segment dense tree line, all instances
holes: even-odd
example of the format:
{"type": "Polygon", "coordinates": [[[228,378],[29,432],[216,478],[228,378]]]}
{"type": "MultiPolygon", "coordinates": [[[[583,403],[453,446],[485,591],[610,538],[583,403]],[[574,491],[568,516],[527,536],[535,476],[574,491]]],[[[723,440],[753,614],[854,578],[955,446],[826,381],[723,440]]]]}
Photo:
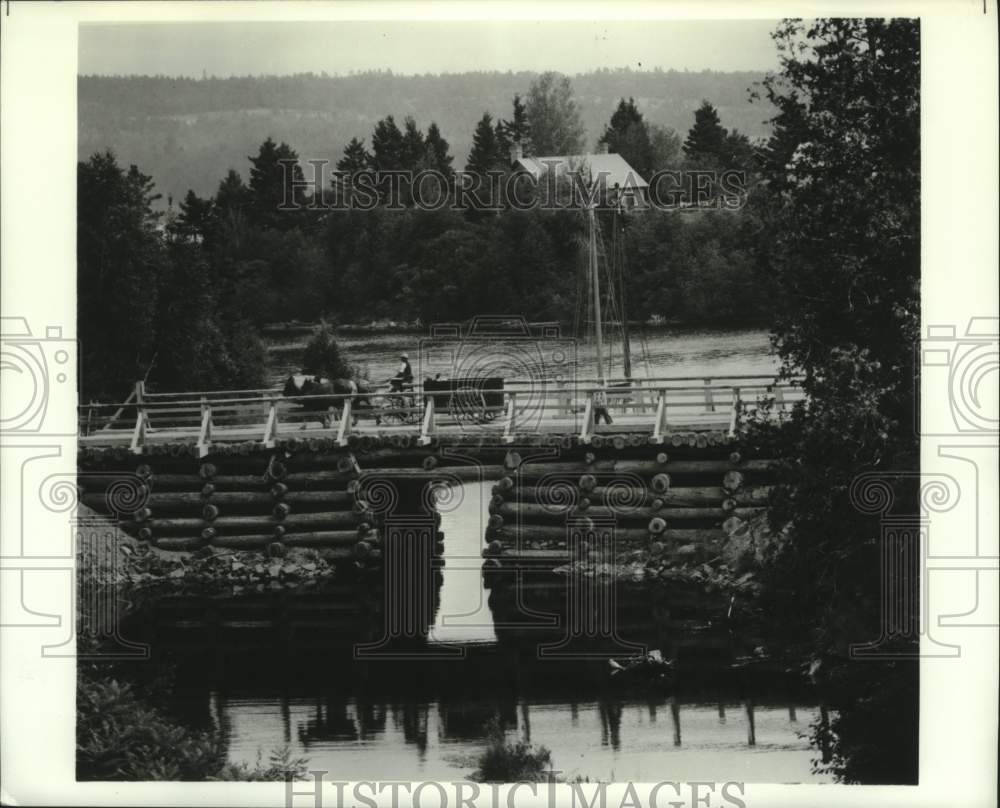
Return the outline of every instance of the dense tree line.
{"type": "MultiPolygon", "coordinates": [[[[78,160],[86,160],[94,153],[111,147],[123,165],[134,163],[156,178],[163,199],[157,207],[164,210],[167,197],[181,198],[189,187],[202,196],[211,194],[222,171],[245,166],[245,159],[267,136],[292,144],[304,160],[323,159],[334,161],[351,138],[366,139],[377,121],[392,113],[401,128],[407,115],[424,122],[436,121],[456,157],[455,169],[461,168],[471,148],[474,129],[484,110],[503,116],[513,95],[519,93],[526,102],[526,90],[539,75],[531,72],[488,72],[405,76],[379,71],[342,76],[300,75],[193,79],[161,76],[81,76],[78,81],[79,115],[78,160]]],[[[690,125],[690,115],[703,99],[711,99],[727,127],[734,127],[754,138],[769,134],[770,106],[750,104],[746,90],[764,77],[761,72],[668,71],[619,69],[583,73],[572,77],[575,98],[585,133],[586,151],[592,150],[615,104],[623,97],[639,99],[649,125],[684,133],[690,125]]]]}
{"type": "MultiPolygon", "coordinates": [[[[148,376],[152,384],[193,388],[252,383],[262,375],[258,327],[267,321],[331,318],[356,322],[379,318],[424,322],[462,320],[484,311],[521,313],[532,319],[573,321],[586,222],[580,210],[508,210],[477,214],[444,206],[437,210],[386,207],[391,198],[381,185],[379,203],[373,210],[329,210],[322,207],[360,173],[433,170],[454,179],[456,156],[434,121],[424,130],[415,118],[388,115],[376,122],[368,138],[352,138],[343,148],[328,188],[306,185],[296,149],[268,137],[248,159],[247,180],[231,168],[208,197],[191,190],[160,218],[151,179],[134,167],[124,170],[109,151],[80,164],[80,308],[86,354],[106,357],[85,384],[86,391],[120,397],[132,380],[148,376]],[[124,331],[135,337],[123,344],[116,336],[124,331]]],[[[766,314],[765,300],[754,291],[753,218],[729,213],[682,213],[650,210],[631,214],[619,226],[629,264],[625,282],[632,318],[753,319],[766,314]]],[[[464,167],[479,173],[510,169],[512,145],[529,154],[578,154],[584,147],[579,111],[569,79],[544,73],[523,94],[514,93],[505,110],[484,111],[464,167]]],[[[705,146],[690,158],[682,153],[680,135],[648,124],[632,98],[622,99],[604,129],[602,142],[628,159],[646,176],[660,168],[723,164],[725,160],[705,146]]]]}

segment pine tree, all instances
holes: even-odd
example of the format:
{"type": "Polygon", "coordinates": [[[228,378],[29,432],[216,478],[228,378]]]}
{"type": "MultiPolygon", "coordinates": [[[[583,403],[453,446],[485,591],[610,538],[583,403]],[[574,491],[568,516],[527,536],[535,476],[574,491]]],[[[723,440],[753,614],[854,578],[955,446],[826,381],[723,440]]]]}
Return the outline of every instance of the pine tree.
{"type": "Polygon", "coordinates": [[[402,169],[413,172],[419,171],[422,166],[425,155],[425,139],[423,134],[418,128],[413,117],[407,116],[404,122],[404,131],[402,140],[401,155],[402,169]]]}
{"type": "Polygon", "coordinates": [[[389,115],[377,122],[372,137],[372,156],[371,165],[374,170],[381,172],[403,169],[403,135],[396,124],[392,115],[389,115]]]}
{"type": "Polygon", "coordinates": [[[515,94],[512,103],[512,118],[504,122],[505,133],[511,144],[520,144],[525,153],[529,152],[530,144],[530,130],[526,108],[519,94],[515,94]]]}
{"type": "Polygon", "coordinates": [[[343,156],[336,164],[337,171],[346,176],[352,176],[357,173],[369,169],[372,158],[366,149],[363,142],[354,136],[344,150],[343,156]]]}
{"type": "Polygon", "coordinates": [[[449,177],[455,172],[452,166],[453,158],[449,153],[449,143],[442,136],[436,123],[432,122],[428,128],[425,140],[425,147],[426,161],[431,168],[449,177]]]}
{"type": "Polygon", "coordinates": [[[754,168],[755,160],[754,150],[749,138],[733,128],[726,136],[720,156],[723,167],[729,169],[739,169],[750,170],[754,168]]]}
{"type": "Polygon", "coordinates": [[[521,100],[519,95],[515,95],[512,102],[513,114],[511,120],[498,120],[496,127],[496,133],[499,153],[506,156],[511,154],[515,144],[520,146],[523,155],[531,149],[528,140],[528,127],[525,107],[521,100]]]}
{"type": "Polygon", "coordinates": [[[299,222],[298,210],[287,208],[305,205],[305,194],[302,184],[303,174],[299,166],[297,153],[285,143],[276,144],[269,136],[261,145],[257,155],[249,157],[252,164],[249,185],[251,196],[250,214],[253,222],[261,226],[285,230],[296,226],[299,222]]]}
{"type": "Polygon", "coordinates": [[[180,204],[180,212],[173,226],[174,233],[183,240],[197,239],[204,240],[209,234],[213,227],[215,219],[214,201],[210,198],[204,199],[198,197],[193,190],[189,189],[184,199],[180,204]]]}
{"type": "Polygon", "coordinates": [[[221,211],[244,213],[249,204],[250,200],[249,190],[236,170],[230,168],[227,175],[220,183],[214,199],[216,210],[221,211]]]}
{"type": "Polygon", "coordinates": [[[653,153],[648,128],[632,97],[628,101],[622,98],[598,142],[607,146],[609,152],[620,154],[643,178],[648,179],[652,173],[653,153]]]}
{"type": "Polygon", "coordinates": [[[685,155],[692,160],[722,160],[725,150],[725,141],[728,133],[722,126],[717,112],[710,102],[704,100],[699,108],[695,113],[695,122],[688,134],[683,147],[685,155]]]}
{"type": "Polygon", "coordinates": [[[484,113],[476,127],[473,137],[473,145],[466,164],[466,171],[483,175],[502,166],[504,161],[504,156],[500,153],[496,130],[492,117],[489,113],[484,113]]]}
{"type": "Polygon", "coordinates": [[[159,280],[169,262],[156,226],[160,217],[151,206],[157,198],[151,179],[132,165],[126,173],[109,150],[77,165],[77,315],[81,362],[85,370],[81,378],[81,397],[121,401],[129,388],[148,371],[157,349],[156,312],[159,280]]]}

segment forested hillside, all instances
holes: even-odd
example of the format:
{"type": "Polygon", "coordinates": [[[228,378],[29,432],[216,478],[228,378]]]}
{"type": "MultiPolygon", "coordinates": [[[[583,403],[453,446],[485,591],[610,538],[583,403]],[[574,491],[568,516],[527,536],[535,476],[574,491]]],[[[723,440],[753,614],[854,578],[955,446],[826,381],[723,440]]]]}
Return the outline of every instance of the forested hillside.
{"type": "MultiPolygon", "coordinates": [[[[525,93],[538,74],[483,72],[439,75],[401,76],[383,71],[338,77],[311,74],[200,79],[138,76],[80,76],[78,104],[79,123],[78,156],[81,161],[110,147],[124,165],[135,163],[155,179],[164,207],[169,196],[178,201],[189,188],[200,194],[212,193],[228,167],[244,170],[247,159],[267,136],[293,145],[301,158],[338,160],[351,138],[368,138],[376,121],[391,113],[399,122],[411,114],[422,129],[434,120],[449,143],[457,165],[464,165],[472,144],[474,128],[485,111],[495,116],[507,113],[514,93],[525,93]]],[[[719,72],[637,71],[625,69],[596,71],[571,77],[588,148],[594,145],[620,98],[633,97],[648,123],[684,132],[691,126],[694,112],[704,98],[712,100],[724,126],[755,138],[769,135],[766,122],[775,113],[769,103],[749,103],[748,91],[763,75],[751,72],[719,72]]]]}

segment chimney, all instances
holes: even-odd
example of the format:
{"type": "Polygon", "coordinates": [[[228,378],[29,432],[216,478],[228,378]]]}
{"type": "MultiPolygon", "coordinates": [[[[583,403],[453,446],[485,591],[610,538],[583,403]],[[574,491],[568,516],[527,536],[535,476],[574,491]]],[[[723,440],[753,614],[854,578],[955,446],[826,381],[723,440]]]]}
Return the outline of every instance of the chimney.
{"type": "Polygon", "coordinates": [[[510,160],[512,164],[523,158],[523,149],[520,141],[515,141],[510,148],[510,160]]]}
{"type": "Polygon", "coordinates": [[[609,147],[607,142],[600,142],[598,145],[598,153],[603,154],[609,154],[609,147]]]}

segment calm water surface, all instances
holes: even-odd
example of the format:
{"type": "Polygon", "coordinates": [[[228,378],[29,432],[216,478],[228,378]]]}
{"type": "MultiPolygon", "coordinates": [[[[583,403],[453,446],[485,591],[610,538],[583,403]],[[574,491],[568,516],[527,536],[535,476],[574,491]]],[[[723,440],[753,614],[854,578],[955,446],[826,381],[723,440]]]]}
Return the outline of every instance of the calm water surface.
{"type": "Polygon", "coordinates": [[[429,635],[432,642],[480,649],[480,662],[457,661],[446,664],[470,668],[460,693],[420,682],[421,695],[415,698],[408,690],[385,692],[377,684],[359,693],[357,684],[314,686],[315,696],[263,684],[214,690],[210,696],[212,720],[228,735],[230,759],[253,764],[258,754],[286,742],[312,766],[344,779],[376,779],[391,771],[397,779],[459,779],[470,775],[485,744],[486,724],[493,716],[502,716],[510,739],[521,739],[550,748],[554,767],[569,777],[581,776],[602,780],[742,780],[748,782],[821,782],[825,779],[810,771],[815,754],[803,734],[818,717],[817,707],[798,696],[769,696],[752,701],[729,692],[638,698],[603,697],[585,694],[519,693],[517,684],[504,694],[484,680],[477,692],[475,680],[497,638],[480,573],[480,551],[492,481],[456,487],[441,504],[446,558],[438,612],[429,635]]]}
{"type": "MultiPolygon", "coordinates": [[[[760,783],[825,782],[811,771],[812,749],[801,735],[819,714],[811,705],[772,704],[748,706],[739,702],[601,701],[562,702],[522,699],[516,703],[516,727],[507,731],[510,739],[522,738],[551,749],[554,768],[571,778],[578,775],[601,780],[737,780],[760,783]],[[748,745],[751,708],[756,745],[748,745]]],[[[333,706],[321,699],[291,699],[252,697],[222,697],[216,694],[214,708],[228,729],[231,759],[253,764],[258,750],[268,750],[287,737],[296,753],[309,757],[311,768],[328,770],[331,778],[353,780],[386,778],[407,780],[462,779],[474,770],[484,741],[451,728],[454,708],[435,700],[418,706],[390,705],[372,710],[352,698],[333,706]]],[[[490,711],[493,705],[464,702],[464,709],[490,711]]]]}

